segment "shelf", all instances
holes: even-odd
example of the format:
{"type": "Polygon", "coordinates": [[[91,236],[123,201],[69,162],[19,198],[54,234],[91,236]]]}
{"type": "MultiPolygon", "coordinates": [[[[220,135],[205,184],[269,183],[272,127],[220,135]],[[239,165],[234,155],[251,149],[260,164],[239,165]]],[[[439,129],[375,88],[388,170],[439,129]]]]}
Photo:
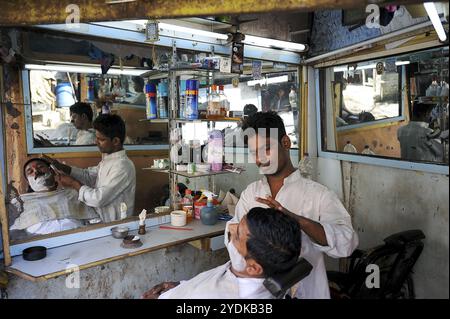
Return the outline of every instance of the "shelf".
{"type": "Polygon", "coordinates": [[[156,172],[165,173],[169,173],[182,176],[184,177],[191,178],[203,177],[210,176],[227,174],[234,173],[232,172],[227,170],[223,170],[218,172],[211,172],[213,171],[207,172],[197,172],[193,174],[190,174],[186,172],[178,171],[173,171],[166,169],[158,169],[150,167],[142,168],[144,170],[151,170],[156,172]]]}
{"type": "MultiPolygon", "coordinates": [[[[238,122],[242,119],[240,118],[232,118],[212,119],[199,119],[191,120],[178,118],[174,120],[179,123],[184,123],[203,122],[238,122]]],[[[147,121],[151,123],[168,123],[170,119],[139,119],[138,121],[140,122],[147,121]]]]}
{"type": "Polygon", "coordinates": [[[166,118],[164,119],[141,119],[137,120],[140,122],[144,122],[147,121],[145,122],[156,123],[168,123],[169,121],[170,120],[166,118]]]}
{"type": "Polygon", "coordinates": [[[449,98],[447,97],[449,96],[418,96],[420,97],[416,97],[421,104],[431,104],[448,103],[449,98]]]}
{"type": "MultiPolygon", "coordinates": [[[[159,224],[154,226],[146,227],[146,234],[139,235],[143,244],[140,248],[127,249],[120,246],[121,240],[113,238],[111,235],[67,245],[48,249],[46,258],[36,261],[31,262],[23,259],[22,255],[15,256],[12,260],[12,264],[7,270],[8,272],[33,281],[40,281],[60,276],[65,276],[71,272],[105,264],[109,262],[126,258],[189,242],[196,240],[210,238],[223,235],[226,225],[226,221],[220,221],[216,224],[211,226],[203,225],[200,220],[195,220],[186,225],[193,230],[160,229],[159,224]]],[[[166,219],[160,225],[170,223],[170,216],[166,214],[166,219]]],[[[130,234],[135,235],[138,230],[132,230],[130,234]]]]}
{"type": "Polygon", "coordinates": [[[198,122],[238,122],[242,119],[240,118],[231,118],[225,117],[227,118],[215,119],[197,119],[191,120],[178,118],[174,120],[181,123],[198,122]]]}

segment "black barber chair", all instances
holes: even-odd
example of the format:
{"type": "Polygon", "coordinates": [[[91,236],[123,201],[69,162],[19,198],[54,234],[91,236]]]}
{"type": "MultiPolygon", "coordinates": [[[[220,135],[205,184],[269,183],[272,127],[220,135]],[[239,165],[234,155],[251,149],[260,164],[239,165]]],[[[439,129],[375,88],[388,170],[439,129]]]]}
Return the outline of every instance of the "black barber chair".
{"type": "Polygon", "coordinates": [[[282,299],[286,294],[287,290],[291,288],[295,284],[303,279],[308,276],[311,271],[313,267],[308,261],[301,257],[299,260],[290,270],[283,273],[277,274],[271,277],[266,278],[263,283],[266,288],[272,293],[272,295],[278,299],[282,299]]]}
{"type": "Polygon", "coordinates": [[[422,240],[426,237],[421,230],[410,230],[394,234],[384,239],[384,244],[365,251],[357,250],[349,257],[350,261],[349,270],[347,273],[332,271],[328,271],[327,274],[330,285],[331,298],[336,299],[411,299],[415,298],[412,276],[412,270],[422,251],[424,246],[422,240]],[[375,263],[379,268],[379,288],[373,287],[371,288],[366,285],[366,280],[372,272],[367,270],[367,266],[375,263]]]}

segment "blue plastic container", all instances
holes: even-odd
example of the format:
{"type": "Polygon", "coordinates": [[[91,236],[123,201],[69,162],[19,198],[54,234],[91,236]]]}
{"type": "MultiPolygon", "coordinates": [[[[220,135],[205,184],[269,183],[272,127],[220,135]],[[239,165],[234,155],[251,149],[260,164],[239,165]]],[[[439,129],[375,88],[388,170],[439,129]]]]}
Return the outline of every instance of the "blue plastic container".
{"type": "Polygon", "coordinates": [[[157,106],[156,89],[156,85],[152,83],[148,83],[145,85],[146,103],[146,113],[147,119],[156,119],[157,117],[157,106]]]}
{"type": "Polygon", "coordinates": [[[56,102],[58,107],[69,107],[75,103],[75,101],[73,97],[73,91],[70,83],[66,82],[65,82],[58,84],[56,87],[56,102]]]}
{"type": "Polygon", "coordinates": [[[213,225],[217,223],[219,217],[219,213],[217,208],[215,207],[211,201],[207,201],[207,207],[203,207],[200,212],[200,216],[201,222],[205,225],[213,225]]]}

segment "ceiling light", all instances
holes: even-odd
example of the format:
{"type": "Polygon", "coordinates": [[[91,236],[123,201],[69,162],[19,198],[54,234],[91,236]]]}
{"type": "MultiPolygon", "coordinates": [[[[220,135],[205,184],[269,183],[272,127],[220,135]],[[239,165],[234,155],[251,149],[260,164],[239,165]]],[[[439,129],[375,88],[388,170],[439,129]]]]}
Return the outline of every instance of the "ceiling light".
{"type": "Polygon", "coordinates": [[[246,35],[244,41],[242,41],[246,44],[254,45],[259,46],[271,48],[276,48],[294,51],[298,51],[302,52],[307,50],[307,46],[303,44],[285,41],[276,40],[272,39],[259,37],[248,35],[246,35]]]}
{"type": "Polygon", "coordinates": [[[254,86],[258,84],[263,85],[271,84],[275,83],[279,83],[288,82],[289,79],[287,74],[283,76],[269,78],[265,78],[260,80],[256,80],[248,81],[247,84],[249,86],[254,86]]]}
{"type": "MultiPolygon", "coordinates": [[[[46,64],[47,65],[30,64],[26,64],[24,69],[33,70],[43,70],[47,71],[68,72],[84,73],[93,74],[102,74],[102,69],[98,66],[88,66],[68,65],[46,64]]],[[[107,73],[109,75],[127,75],[138,76],[148,71],[148,70],[133,69],[129,69],[125,68],[124,69],[110,68],[107,73]]]]}
{"type": "Polygon", "coordinates": [[[397,66],[406,65],[410,64],[410,61],[396,61],[395,64],[397,66]]]}
{"type": "Polygon", "coordinates": [[[423,4],[428,15],[431,21],[440,40],[443,42],[447,40],[447,36],[444,29],[436,8],[435,3],[431,2],[426,2],[423,4]]]}

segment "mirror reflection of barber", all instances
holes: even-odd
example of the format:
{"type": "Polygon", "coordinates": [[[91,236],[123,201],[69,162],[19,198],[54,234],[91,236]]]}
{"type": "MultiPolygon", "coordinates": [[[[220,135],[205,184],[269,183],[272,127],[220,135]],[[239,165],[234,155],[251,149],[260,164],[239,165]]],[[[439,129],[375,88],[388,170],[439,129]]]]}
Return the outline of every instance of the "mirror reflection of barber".
{"type": "Polygon", "coordinates": [[[349,256],[358,245],[358,237],[352,226],[350,216],[336,195],[324,186],[308,179],[303,178],[298,170],[293,167],[289,152],[292,143],[286,133],[282,119],[274,112],[258,113],[248,118],[242,129],[245,133],[249,127],[256,133],[248,136],[249,150],[264,177],[260,180],[249,185],[242,193],[235,210],[235,217],[227,223],[227,229],[225,233],[225,242],[228,242],[228,229],[231,224],[239,222],[252,207],[270,207],[289,215],[297,220],[302,230],[302,249],[301,256],[313,265],[313,270],[301,283],[298,287],[296,297],[301,298],[325,299],[330,298],[323,253],[335,258],[349,256]],[[277,130],[278,137],[270,136],[270,128],[277,130]],[[267,132],[265,138],[260,132],[267,132]]]}
{"type": "Polygon", "coordinates": [[[55,172],[50,168],[50,163],[43,159],[33,158],[26,162],[24,166],[24,175],[29,185],[28,192],[19,196],[11,201],[9,211],[19,215],[14,220],[10,230],[24,230],[30,234],[48,234],[80,227],[90,220],[98,218],[98,216],[93,208],[87,206],[78,200],[78,194],[74,189],[58,187],[55,177],[55,172]]]}
{"type": "Polygon", "coordinates": [[[125,135],[125,123],[118,115],[102,114],[96,118],[93,125],[96,131],[96,143],[102,155],[102,159],[98,165],[84,169],[73,167],[63,164],[52,158],[46,157],[57,169],[58,176],[57,181],[63,186],[72,188],[78,191],[78,199],[87,205],[94,208],[104,223],[122,219],[120,218],[132,216],[134,209],[136,183],[136,175],[134,163],[127,156],[123,146],[125,135]],[[120,207],[121,203],[125,203],[127,207],[127,211],[126,216],[121,216],[120,207]]]}

